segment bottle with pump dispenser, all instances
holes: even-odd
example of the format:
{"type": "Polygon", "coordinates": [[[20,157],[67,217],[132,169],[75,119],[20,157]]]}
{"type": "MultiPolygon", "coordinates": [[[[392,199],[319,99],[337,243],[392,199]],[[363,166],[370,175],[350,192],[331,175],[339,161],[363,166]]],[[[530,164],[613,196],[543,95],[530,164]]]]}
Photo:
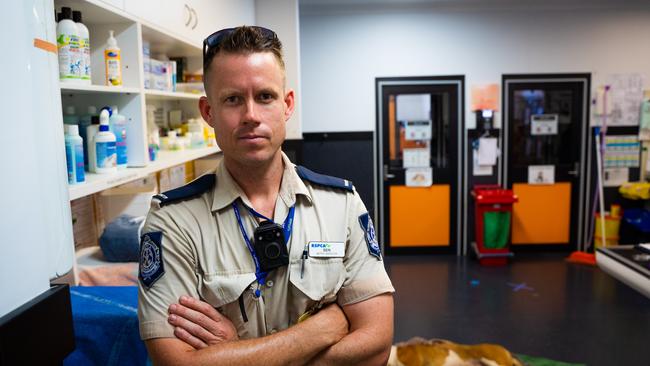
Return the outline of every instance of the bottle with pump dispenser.
{"type": "Polygon", "coordinates": [[[72,11],[72,17],[77,27],[78,33],[79,46],[79,50],[81,55],[80,60],[81,60],[80,67],[80,77],[81,81],[85,84],[91,84],[91,68],[89,32],[88,28],[82,23],[82,13],[79,11],[72,11]]]}
{"type": "Polygon", "coordinates": [[[119,169],[126,168],[128,163],[127,150],[127,121],[125,116],[120,114],[117,106],[111,106],[110,117],[110,130],[115,134],[116,139],[117,166],[119,169]]]}
{"type": "Polygon", "coordinates": [[[100,114],[99,132],[95,135],[94,139],[95,169],[96,173],[100,174],[109,173],[113,173],[117,171],[116,136],[110,132],[109,121],[109,111],[103,108],[100,114]]]}
{"type": "Polygon", "coordinates": [[[107,40],[107,46],[104,51],[105,71],[105,81],[107,86],[122,86],[121,57],[120,49],[117,44],[117,40],[115,39],[113,30],[109,30],[109,37],[107,40]]]}
{"type": "Polygon", "coordinates": [[[77,125],[65,125],[65,144],[68,180],[68,184],[78,184],[85,181],[84,164],[83,139],[79,135],[77,125]]]}
{"type": "Polygon", "coordinates": [[[61,11],[56,31],[57,35],[57,43],[59,67],[59,77],[62,82],[71,82],[80,83],[81,71],[80,66],[82,57],[82,53],[79,46],[79,35],[77,25],[72,19],[72,12],[70,7],[63,7],[61,11]]]}

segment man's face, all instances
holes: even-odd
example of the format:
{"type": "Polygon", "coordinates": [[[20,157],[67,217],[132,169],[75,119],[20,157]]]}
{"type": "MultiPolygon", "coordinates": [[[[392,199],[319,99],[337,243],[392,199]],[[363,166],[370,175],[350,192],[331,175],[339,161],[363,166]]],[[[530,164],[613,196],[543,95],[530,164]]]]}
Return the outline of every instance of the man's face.
{"type": "Polygon", "coordinates": [[[286,122],[292,114],[294,106],[294,96],[293,91],[284,92],[284,73],[274,55],[269,52],[244,54],[219,54],[212,60],[206,92],[208,96],[201,99],[199,105],[204,119],[215,129],[216,139],[226,158],[245,166],[256,166],[269,162],[279,154],[279,149],[285,138],[286,130],[286,122]]]}

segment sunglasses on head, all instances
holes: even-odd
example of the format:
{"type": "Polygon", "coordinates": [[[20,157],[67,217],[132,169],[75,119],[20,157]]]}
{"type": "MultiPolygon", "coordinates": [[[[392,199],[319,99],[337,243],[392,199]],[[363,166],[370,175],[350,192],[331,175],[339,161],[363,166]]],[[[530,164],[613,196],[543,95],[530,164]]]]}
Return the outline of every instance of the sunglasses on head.
{"type": "MultiPolygon", "coordinates": [[[[217,31],[205,38],[203,42],[203,61],[205,62],[206,57],[209,51],[214,48],[219,46],[225,37],[233,33],[237,28],[228,28],[217,31]]],[[[260,31],[263,36],[270,39],[276,37],[275,32],[269,29],[263,27],[257,26],[251,26],[249,27],[260,31]]]]}

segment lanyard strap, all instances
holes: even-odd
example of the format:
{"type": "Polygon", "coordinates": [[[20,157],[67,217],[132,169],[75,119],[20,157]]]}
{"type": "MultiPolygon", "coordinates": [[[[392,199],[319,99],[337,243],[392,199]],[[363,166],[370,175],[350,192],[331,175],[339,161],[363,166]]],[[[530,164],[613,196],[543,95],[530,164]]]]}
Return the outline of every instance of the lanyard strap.
{"type": "MultiPolygon", "coordinates": [[[[258,283],[258,288],[255,292],[256,297],[259,297],[261,293],[259,287],[264,284],[268,273],[261,271],[259,261],[250,239],[246,233],[241,217],[241,215],[236,201],[232,203],[233,209],[241,231],[242,236],[253,259],[256,269],[256,279],[258,283]]],[[[295,206],[292,206],[289,210],[288,214],[283,224],[283,228],[285,243],[285,245],[288,245],[292,229],[295,210],[295,206]]],[[[273,222],[273,221],[251,208],[248,208],[249,212],[254,216],[259,218],[273,222]]]]}

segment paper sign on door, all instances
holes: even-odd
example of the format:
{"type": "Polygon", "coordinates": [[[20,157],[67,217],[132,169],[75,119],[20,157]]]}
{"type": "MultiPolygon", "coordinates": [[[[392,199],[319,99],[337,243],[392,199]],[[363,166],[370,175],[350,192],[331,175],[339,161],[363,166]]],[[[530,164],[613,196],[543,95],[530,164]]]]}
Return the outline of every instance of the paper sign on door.
{"type": "Polygon", "coordinates": [[[531,116],[531,135],[557,135],[558,131],[558,122],[559,118],[558,114],[538,114],[531,116]]]}
{"type": "Polygon", "coordinates": [[[412,187],[428,187],[432,185],[432,168],[410,168],[406,169],[405,178],[406,185],[412,187]]]}
{"type": "Polygon", "coordinates": [[[555,165],[532,165],[528,167],[528,184],[555,184],[555,165]]]}
{"type": "Polygon", "coordinates": [[[405,168],[426,167],[430,167],[430,148],[405,148],[403,151],[403,167],[405,168]]]}

